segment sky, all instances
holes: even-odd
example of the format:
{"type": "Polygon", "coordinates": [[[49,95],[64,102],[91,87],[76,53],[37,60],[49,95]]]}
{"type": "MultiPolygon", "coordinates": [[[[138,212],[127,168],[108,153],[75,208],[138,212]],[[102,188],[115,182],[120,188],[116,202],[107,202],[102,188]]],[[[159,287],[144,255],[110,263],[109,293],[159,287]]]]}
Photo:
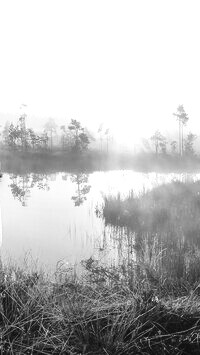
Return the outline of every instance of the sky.
{"type": "Polygon", "coordinates": [[[59,125],[68,124],[71,118],[77,119],[84,125],[96,132],[101,124],[123,142],[132,143],[142,136],[149,137],[157,128],[163,133],[177,131],[177,123],[172,114],[179,104],[183,104],[189,116],[188,129],[200,136],[200,106],[199,102],[200,82],[200,54],[199,45],[200,23],[200,0],[57,0],[0,0],[0,125],[4,125],[6,120],[17,121],[21,111],[21,104],[26,104],[27,125],[40,130],[49,117],[54,118],[59,125]]]}

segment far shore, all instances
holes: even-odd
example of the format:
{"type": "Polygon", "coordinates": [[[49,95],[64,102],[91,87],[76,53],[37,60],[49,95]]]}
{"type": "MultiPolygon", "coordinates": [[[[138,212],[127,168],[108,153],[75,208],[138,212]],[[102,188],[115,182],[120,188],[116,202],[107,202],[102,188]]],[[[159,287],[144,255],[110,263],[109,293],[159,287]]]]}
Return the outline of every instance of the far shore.
{"type": "Polygon", "coordinates": [[[1,167],[2,172],[9,173],[21,173],[21,174],[33,172],[39,173],[43,172],[48,173],[53,173],[62,171],[69,172],[83,172],[90,173],[94,171],[123,170],[132,170],[144,172],[149,172],[168,173],[173,172],[178,173],[182,172],[195,173],[200,172],[200,156],[185,156],[181,157],[177,155],[162,154],[158,155],[144,152],[143,153],[133,154],[126,152],[122,153],[110,152],[102,152],[94,150],[89,150],[81,154],[73,153],[69,151],[58,150],[28,151],[13,151],[1,149],[0,154],[1,167]]]}

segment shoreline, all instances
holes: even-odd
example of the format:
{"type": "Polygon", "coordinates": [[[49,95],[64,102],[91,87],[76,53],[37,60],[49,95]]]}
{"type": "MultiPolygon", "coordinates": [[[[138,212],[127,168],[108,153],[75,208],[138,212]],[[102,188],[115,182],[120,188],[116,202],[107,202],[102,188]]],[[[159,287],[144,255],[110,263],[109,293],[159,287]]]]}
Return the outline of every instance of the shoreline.
{"type": "Polygon", "coordinates": [[[0,155],[0,159],[2,167],[2,172],[15,172],[24,173],[33,171],[38,172],[42,172],[53,173],[62,171],[65,172],[86,172],[117,170],[130,170],[147,173],[149,172],[166,173],[195,173],[200,172],[200,156],[188,157],[183,157],[167,155],[154,156],[156,154],[140,154],[136,155],[121,153],[104,153],[93,151],[89,151],[81,155],[74,154],[69,152],[65,152],[57,150],[51,152],[51,151],[26,152],[18,151],[13,152],[5,150],[1,150],[0,155]]]}

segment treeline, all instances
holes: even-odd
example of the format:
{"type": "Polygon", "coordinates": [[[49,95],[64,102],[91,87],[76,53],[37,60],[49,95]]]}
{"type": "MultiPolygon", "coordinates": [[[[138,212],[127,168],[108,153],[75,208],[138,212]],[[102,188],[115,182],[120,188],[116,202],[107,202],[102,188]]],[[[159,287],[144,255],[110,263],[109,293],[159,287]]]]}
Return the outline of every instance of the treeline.
{"type": "Polygon", "coordinates": [[[39,134],[32,129],[26,127],[26,115],[24,114],[20,116],[20,117],[16,125],[7,122],[2,132],[2,147],[12,150],[26,151],[31,150],[52,150],[54,147],[54,145],[63,149],[79,153],[85,151],[88,147],[92,138],[90,134],[81,125],[81,123],[76,120],[72,119],[70,123],[67,127],[63,125],[60,128],[60,136],[56,135],[57,129],[58,127],[53,119],[49,119],[47,123],[45,124],[43,132],[39,134]],[[59,137],[55,145],[55,137],[59,137]]]}
{"type": "Polygon", "coordinates": [[[156,155],[161,154],[165,154],[170,153],[174,155],[184,156],[194,156],[195,154],[194,144],[197,138],[197,135],[196,135],[191,132],[189,132],[184,138],[184,128],[187,124],[189,119],[188,114],[186,113],[183,105],[179,105],[175,114],[174,112],[173,114],[176,119],[178,123],[178,141],[175,140],[167,141],[166,137],[160,133],[161,132],[157,130],[150,139],[153,145],[154,149],[156,155]]]}
{"type": "MultiPolygon", "coordinates": [[[[85,152],[89,147],[90,145],[101,152],[111,152],[119,151],[117,144],[114,141],[109,129],[103,130],[102,124],[100,125],[95,138],[87,129],[83,127],[79,121],[72,119],[67,126],[63,125],[59,127],[51,117],[44,126],[43,132],[38,133],[31,128],[26,127],[27,114],[22,114],[19,119],[16,125],[12,123],[7,123],[1,133],[2,138],[1,143],[2,147],[13,151],[52,151],[56,149],[64,151],[79,153],[85,152]]],[[[196,155],[194,144],[198,136],[190,132],[184,137],[184,129],[188,122],[189,118],[183,106],[184,105],[179,105],[176,112],[173,114],[177,121],[178,125],[178,129],[177,140],[172,139],[168,139],[157,129],[149,139],[143,140],[143,146],[145,146],[145,152],[152,153],[152,149],[156,156],[160,155],[187,156],[191,157],[196,155]]],[[[142,150],[142,144],[137,153],[141,153],[143,149],[142,150]]]]}
{"type": "Polygon", "coordinates": [[[160,133],[161,132],[157,130],[151,138],[150,138],[153,145],[153,148],[156,155],[161,154],[165,155],[168,154],[183,156],[183,155],[190,156],[194,156],[195,154],[194,144],[196,139],[197,139],[197,136],[191,132],[187,134],[187,135],[183,140],[181,148],[181,152],[179,149],[179,142],[175,140],[169,141],[167,141],[166,137],[160,133]]]}

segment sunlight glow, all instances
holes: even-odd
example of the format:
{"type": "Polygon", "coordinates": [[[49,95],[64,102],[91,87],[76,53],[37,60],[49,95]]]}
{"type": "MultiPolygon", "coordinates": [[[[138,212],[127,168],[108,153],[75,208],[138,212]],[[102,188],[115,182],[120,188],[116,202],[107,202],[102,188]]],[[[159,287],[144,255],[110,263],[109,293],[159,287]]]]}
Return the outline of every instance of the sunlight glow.
{"type": "Polygon", "coordinates": [[[135,140],[141,136],[149,136],[157,128],[163,131],[177,129],[172,115],[178,105],[183,103],[189,115],[191,128],[196,130],[200,114],[198,96],[200,77],[199,63],[200,57],[198,46],[200,25],[199,20],[199,1],[190,2],[182,0],[162,2],[157,0],[126,1],[112,0],[91,1],[38,0],[32,1],[22,0],[16,1],[8,0],[0,3],[0,43],[1,47],[0,68],[0,112],[1,126],[10,117],[17,117],[21,103],[27,103],[28,125],[41,129],[49,116],[54,117],[59,125],[68,123],[71,118],[75,118],[96,132],[101,122],[104,122],[105,128],[110,128],[115,136],[123,142],[135,140]]]}

